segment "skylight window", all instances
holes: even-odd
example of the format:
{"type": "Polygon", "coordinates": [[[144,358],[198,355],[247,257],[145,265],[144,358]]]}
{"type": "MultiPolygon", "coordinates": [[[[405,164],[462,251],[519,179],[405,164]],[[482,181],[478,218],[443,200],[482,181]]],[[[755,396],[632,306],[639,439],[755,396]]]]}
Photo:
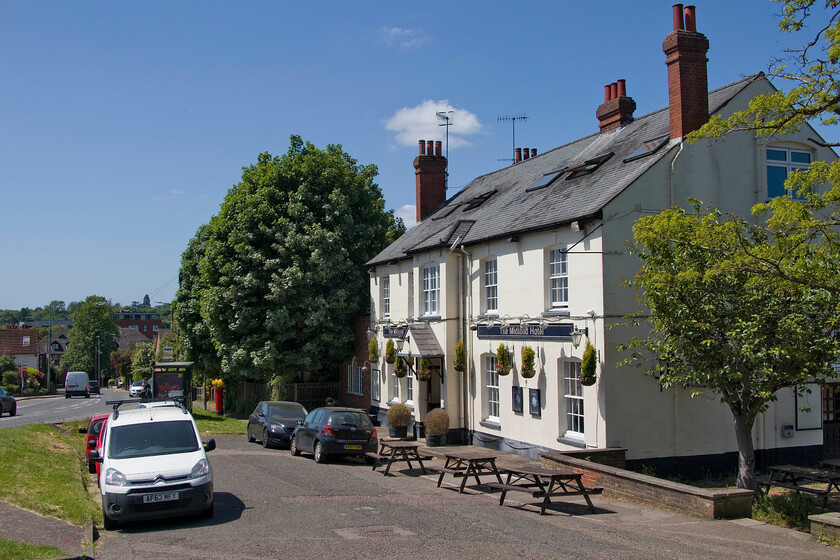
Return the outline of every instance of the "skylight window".
{"type": "Polygon", "coordinates": [[[565,169],[553,171],[544,175],[536,181],[536,182],[526,189],[526,192],[530,192],[536,190],[546,187],[554,181],[565,169]]]}
{"type": "Polygon", "coordinates": [[[623,160],[625,163],[637,159],[650,155],[654,153],[668,143],[669,139],[669,135],[668,134],[652,139],[646,141],[627,158],[623,160]]]}
{"type": "Polygon", "coordinates": [[[465,212],[474,209],[478,207],[491,197],[496,191],[495,190],[490,192],[477,196],[467,202],[467,205],[464,209],[465,212]]]}
{"type": "Polygon", "coordinates": [[[439,220],[449,216],[451,214],[458,208],[462,205],[460,204],[451,204],[448,206],[443,208],[434,214],[432,216],[432,220],[439,220]]]}
{"type": "Polygon", "coordinates": [[[566,180],[574,179],[583,175],[591,174],[596,170],[614,154],[613,151],[609,153],[586,161],[583,164],[570,169],[566,180]]]}

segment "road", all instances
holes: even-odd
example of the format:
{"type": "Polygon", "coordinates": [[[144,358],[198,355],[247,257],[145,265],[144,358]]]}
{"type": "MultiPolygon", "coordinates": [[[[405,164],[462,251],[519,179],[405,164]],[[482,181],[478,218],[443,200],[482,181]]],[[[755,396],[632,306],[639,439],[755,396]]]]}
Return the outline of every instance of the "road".
{"type": "Polygon", "coordinates": [[[309,456],[294,457],[286,450],[274,450],[247,443],[244,436],[216,436],[217,449],[208,454],[214,469],[216,514],[213,520],[181,519],[132,524],[111,532],[102,531],[96,549],[96,558],[103,560],[161,558],[216,559],[317,558],[402,558],[443,560],[448,558],[587,559],[613,558],[675,559],[837,559],[837,549],[821,545],[802,534],[748,521],[708,521],[595,497],[598,512],[591,515],[580,498],[557,504],[542,517],[534,506],[516,506],[515,496],[509,496],[504,507],[499,507],[497,495],[474,492],[461,494],[451,488],[437,488],[431,475],[420,477],[418,472],[403,470],[386,477],[357,460],[335,460],[320,466],[309,456]]]}
{"type": "Polygon", "coordinates": [[[107,400],[112,400],[128,398],[128,391],[103,388],[100,395],[94,394],[88,399],[81,397],[64,398],[63,393],[57,397],[25,399],[17,399],[17,415],[11,418],[7,413],[0,417],[0,428],[11,427],[35,423],[54,423],[89,418],[95,414],[106,413],[112,411],[112,406],[105,404],[107,400]]]}

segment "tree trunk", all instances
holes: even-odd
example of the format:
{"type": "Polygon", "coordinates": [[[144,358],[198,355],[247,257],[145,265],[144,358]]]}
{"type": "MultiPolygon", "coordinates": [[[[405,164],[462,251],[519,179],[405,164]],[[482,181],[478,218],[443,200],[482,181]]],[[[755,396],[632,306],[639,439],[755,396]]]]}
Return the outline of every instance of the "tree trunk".
{"type": "Polygon", "coordinates": [[[737,487],[740,488],[750,489],[754,491],[758,489],[757,479],[755,473],[755,455],[752,437],[752,431],[755,415],[738,413],[733,410],[737,445],[739,457],[738,468],[737,487]]]}

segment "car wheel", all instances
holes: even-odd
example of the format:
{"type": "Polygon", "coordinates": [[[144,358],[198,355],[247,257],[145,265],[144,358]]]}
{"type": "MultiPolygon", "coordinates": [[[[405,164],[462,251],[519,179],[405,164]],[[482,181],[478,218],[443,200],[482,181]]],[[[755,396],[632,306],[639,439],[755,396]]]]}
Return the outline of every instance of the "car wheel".
{"type": "Polygon", "coordinates": [[[90,398],[90,394],[89,392],[85,394],[85,398],[90,398]]]}
{"type": "Polygon", "coordinates": [[[214,515],[214,505],[212,502],[211,505],[200,513],[199,516],[202,519],[212,519],[214,515]]]}
{"type": "Polygon", "coordinates": [[[16,403],[14,403],[11,410],[10,411],[10,416],[15,416],[16,414],[16,403]]]}
{"type": "Polygon", "coordinates": [[[290,451],[293,456],[300,456],[301,452],[300,451],[297,447],[296,439],[293,435],[290,441],[290,451]]]}
{"type": "Polygon", "coordinates": [[[66,393],[65,394],[65,398],[68,398],[69,400],[70,396],[70,395],[66,393]]]}
{"type": "Polygon", "coordinates": [[[270,447],[268,437],[268,433],[267,429],[263,428],[262,441],[262,445],[265,449],[270,447]]]}
{"type": "Polygon", "coordinates": [[[249,443],[253,443],[255,440],[256,439],[252,436],[250,428],[250,424],[247,429],[247,440],[249,443]]]}
{"type": "Polygon", "coordinates": [[[115,530],[118,526],[118,522],[108,517],[108,516],[105,510],[105,506],[103,504],[103,528],[108,531],[115,530]]]}
{"type": "Polygon", "coordinates": [[[322,446],[320,442],[316,442],[314,448],[314,458],[316,463],[325,463],[327,459],[327,455],[323,451],[322,446]]]}

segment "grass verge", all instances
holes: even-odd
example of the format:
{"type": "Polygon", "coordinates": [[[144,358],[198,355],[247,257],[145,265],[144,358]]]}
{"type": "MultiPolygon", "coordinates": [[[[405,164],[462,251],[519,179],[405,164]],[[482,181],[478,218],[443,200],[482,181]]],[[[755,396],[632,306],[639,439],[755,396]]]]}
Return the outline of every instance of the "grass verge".
{"type": "Polygon", "coordinates": [[[0,430],[0,449],[4,449],[0,456],[0,499],[28,510],[67,521],[77,525],[88,524],[99,509],[87,488],[89,483],[84,463],[84,436],[78,433],[78,426],[86,425],[86,421],[59,425],[36,424],[0,430]]]}
{"type": "Polygon", "coordinates": [[[34,545],[0,538],[0,560],[42,560],[65,557],[66,555],[63,551],[55,547],[50,546],[34,545]]]}
{"type": "Polygon", "coordinates": [[[198,406],[194,406],[192,412],[198,428],[202,434],[211,435],[244,435],[246,432],[246,423],[240,420],[223,416],[206,410],[198,406]]]}
{"type": "Polygon", "coordinates": [[[810,498],[794,492],[787,492],[769,496],[761,495],[756,497],[753,504],[752,518],[762,522],[778,526],[790,528],[806,532],[810,532],[810,523],[807,517],[816,513],[816,507],[810,498]]]}

